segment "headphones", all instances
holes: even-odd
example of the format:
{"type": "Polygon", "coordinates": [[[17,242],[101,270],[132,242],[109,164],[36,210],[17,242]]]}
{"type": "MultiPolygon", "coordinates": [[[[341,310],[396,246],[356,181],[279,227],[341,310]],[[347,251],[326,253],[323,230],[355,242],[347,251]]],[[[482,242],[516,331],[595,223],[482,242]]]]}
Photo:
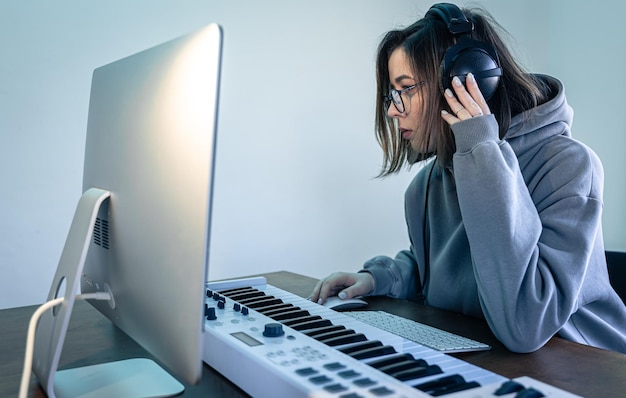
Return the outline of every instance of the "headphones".
{"type": "Polygon", "coordinates": [[[468,73],[473,73],[485,100],[489,100],[497,90],[502,72],[497,53],[494,47],[487,43],[469,38],[474,28],[473,23],[468,20],[458,6],[448,3],[440,3],[432,6],[425,16],[435,16],[443,20],[451,34],[459,37],[456,43],[447,50],[440,65],[440,79],[439,84],[442,91],[451,87],[452,77],[458,76],[464,84],[468,73]]]}

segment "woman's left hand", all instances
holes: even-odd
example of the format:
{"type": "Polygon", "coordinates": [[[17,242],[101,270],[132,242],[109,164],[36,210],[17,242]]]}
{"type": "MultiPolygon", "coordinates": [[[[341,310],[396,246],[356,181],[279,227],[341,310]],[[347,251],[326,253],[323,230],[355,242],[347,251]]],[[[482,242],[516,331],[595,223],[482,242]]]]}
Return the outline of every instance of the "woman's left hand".
{"type": "Polygon", "coordinates": [[[442,109],[442,118],[450,125],[460,121],[476,117],[491,114],[490,110],[483,96],[472,73],[467,75],[466,81],[467,89],[462,83],[458,77],[453,77],[452,85],[454,92],[446,88],[444,96],[449,106],[452,113],[442,109]]]}

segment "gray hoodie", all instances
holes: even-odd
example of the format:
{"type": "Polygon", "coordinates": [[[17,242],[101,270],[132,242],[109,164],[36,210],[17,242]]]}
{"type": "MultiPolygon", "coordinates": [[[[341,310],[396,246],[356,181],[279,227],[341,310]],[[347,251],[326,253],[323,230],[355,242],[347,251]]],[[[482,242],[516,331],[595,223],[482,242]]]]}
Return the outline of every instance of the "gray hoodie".
{"type": "Polygon", "coordinates": [[[626,308],[609,283],[602,236],[601,221],[603,202],[603,170],[600,161],[590,148],[570,137],[573,111],[567,103],[562,85],[554,78],[542,76],[554,93],[550,101],[514,117],[509,130],[503,140],[498,139],[498,124],[492,115],[472,118],[452,125],[457,148],[451,169],[443,169],[434,161],[420,169],[405,193],[405,209],[411,248],[398,253],[395,258],[380,255],[366,262],[363,270],[374,275],[376,288],[369,294],[416,300],[423,296],[428,305],[485,319],[496,336],[506,347],[515,352],[531,352],[541,347],[555,334],[573,341],[626,353],[626,308]]]}

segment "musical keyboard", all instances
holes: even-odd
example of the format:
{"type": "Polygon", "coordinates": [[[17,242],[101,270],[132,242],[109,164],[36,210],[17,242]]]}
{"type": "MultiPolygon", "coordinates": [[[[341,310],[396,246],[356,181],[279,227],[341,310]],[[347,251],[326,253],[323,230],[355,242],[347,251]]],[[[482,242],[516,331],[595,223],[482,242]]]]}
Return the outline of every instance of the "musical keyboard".
{"type": "MultiPolygon", "coordinates": [[[[498,386],[510,381],[505,377],[366,324],[354,318],[327,308],[268,284],[263,277],[207,284],[203,357],[205,362],[253,397],[297,397],[301,396],[349,398],[366,397],[426,397],[430,396],[465,397],[491,396],[498,386]]],[[[544,396],[574,397],[568,393],[550,386],[542,385],[544,396]],[[546,391],[553,391],[558,395],[545,395],[546,391]]]]}

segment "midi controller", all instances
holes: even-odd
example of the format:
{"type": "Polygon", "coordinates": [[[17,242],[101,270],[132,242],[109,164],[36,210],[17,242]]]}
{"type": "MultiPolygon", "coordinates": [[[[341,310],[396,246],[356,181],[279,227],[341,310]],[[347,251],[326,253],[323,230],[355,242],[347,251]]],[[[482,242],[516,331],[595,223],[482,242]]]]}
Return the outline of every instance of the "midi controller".
{"type": "Polygon", "coordinates": [[[575,395],[528,377],[512,380],[449,355],[405,339],[392,333],[373,327],[345,314],[335,311],[266,283],[265,278],[250,278],[207,284],[203,357],[205,362],[253,397],[321,397],[348,398],[371,397],[419,397],[442,396],[453,398],[472,397],[577,397],[575,395]]]}

